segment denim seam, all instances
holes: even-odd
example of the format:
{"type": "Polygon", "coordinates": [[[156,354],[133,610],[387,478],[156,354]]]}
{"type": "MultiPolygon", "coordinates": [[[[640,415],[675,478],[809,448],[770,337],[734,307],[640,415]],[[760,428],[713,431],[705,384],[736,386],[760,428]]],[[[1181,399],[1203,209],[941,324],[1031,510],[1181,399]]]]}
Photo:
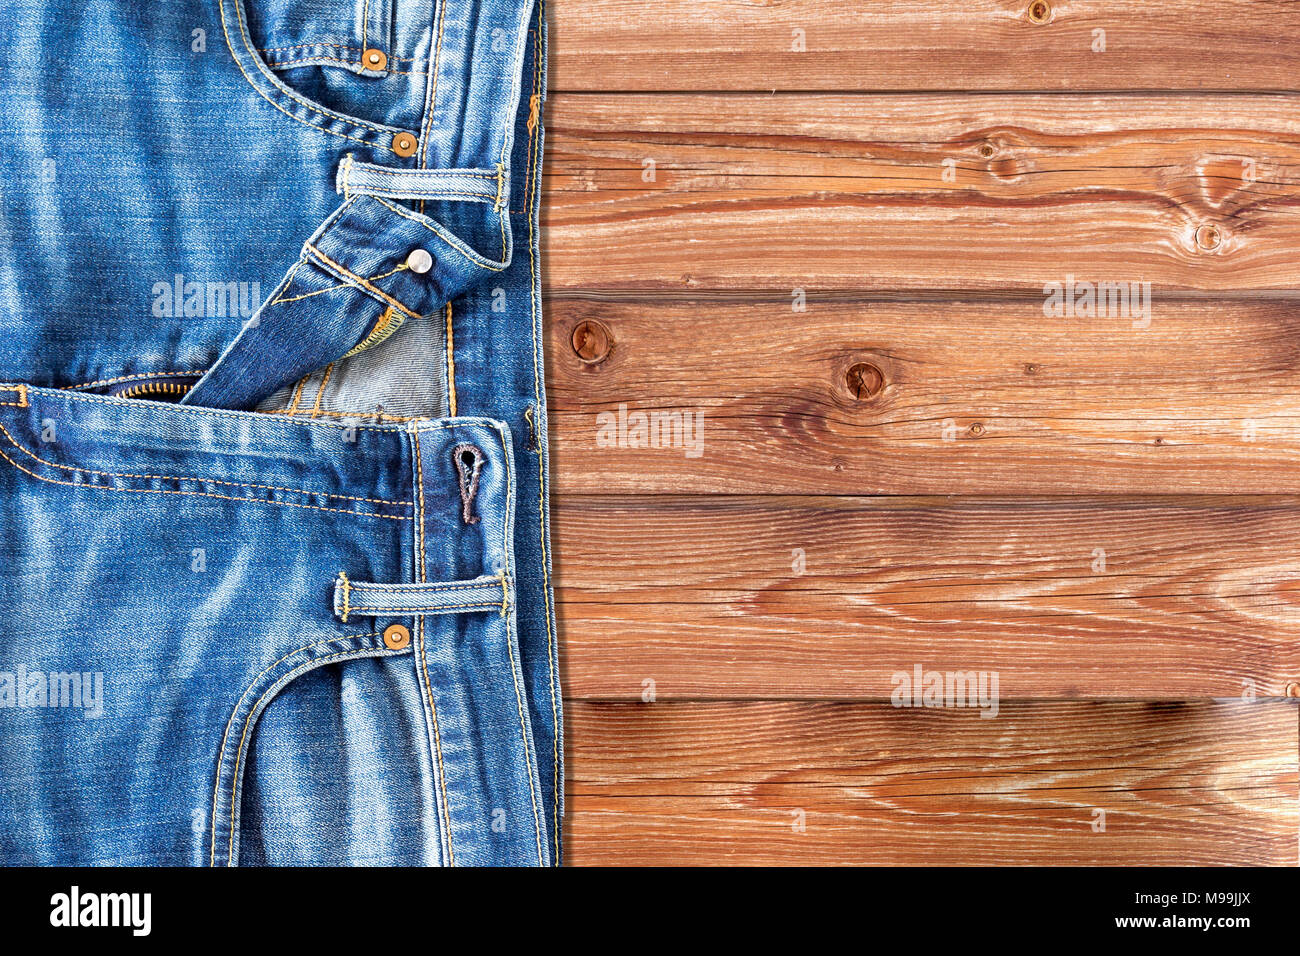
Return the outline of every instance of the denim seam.
{"type": "MultiPolygon", "coordinates": [[[[422,119],[419,140],[418,166],[426,169],[428,142],[436,109],[437,91],[446,14],[446,10],[449,0],[434,0],[437,4],[438,27],[434,55],[428,74],[430,78],[426,95],[425,113],[422,119]]],[[[421,199],[420,212],[424,212],[424,201],[421,199]]]]}
{"type": "MultiPolygon", "coordinates": [[[[356,288],[353,283],[344,281],[329,287],[300,295],[286,298],[283,295],[269,302],[268,305],[292,303],[323,294],[349,288],[356,288]]],[[[386,278],[410,268],[405,263],[401,263],[389,271],[368,277],[365,281],[371,282],[386,278]]],[[[284,285],[286,292],[293,276],[301,265],[306,264],[307,259],[300,259],[286,278],[284,285]]]]}
{"type": "MultiPolygon", "coordinates": [[[[314,104],[306,98],[290,89],[280,90],[277,86],[277,92],[287,96],[302,106],[331,120],[340,120],[377,133],[386,134],[395,134],[402,131],[398,129],[371,123],[358,118],[332,112],[314,104]]],[[[250,53],[255,51],[247,30],[247,23],[244,14],[244,0],[230,0],[235,10],[245,48],[250,53]]],[[[262,64],[255,61],[255,66],[269,79],[275,79],[261,70],[262,64]]]]}
{"type": "Polygon", "coordinates": [[[454,334],[453,325],[453,306],[450,300],[445,305],[446,319],[446,337],[445,347],[446,353],[445,374],[449,407],[449,414],[454,417],[457,413],[457,401],[455,379],[454,334]]]}
{"type": "Polygon", "coordinates": [[[458,240],[454,242],[438,228],[428,222],[423,221],[414,214],[388,202],[378,196],[370,196],[373,200],[387,207],[395,213],[414,222],[443,239],[450,247],[476,266],[494,272],[501,272],[510,265],[505,259],[505,254],[500,262],[495,262],[486,259],[467,247],[462,248],[463,243],[458,240]]]}
{"type": "Polygon", "coordinates": [[[324,644],[379,636],[379,632],[371,632],[366,634],[358,634],[323,640],[298,648],[282,657],[270,665],[255,677],[245,689],[228,720],[218,755],[216,780],[214,781],[213,802],[210,824],[211,844],[210,865],[215,866],[217,807],[218,796],[220,788],[221,766],[224,761],[225,748],[234,719],[252,687],[264,676],[277,666],[296,654],[324,644]]]}
{"type": "Polygon", "coordinates": [[[503,589],[502,615],[506,623],[506,643],[521,730],[521,741],[534,819],[536,845],[539,865],[544,865],[544,854],[541,842],[541,825],[534,779],[537,775],[524,705],[519,671],[516,662],[515,650],[518,639],[515,615],[506,615],[506,579],[512,575],[513,529],[514,496],[512,492],[514,485],[510,439],[500,428],[496,427],[507,469],[505,484],[507,489],[505,510],[500,527],[503,555],[502,585],[503,589]]]}
{"type": "MultiPolygon", "coordinates": [[[[562,730],[557,703],[557,686],[555,656],[556,641],[547,540],[546,462],[543,455],[538,451],[539,532],[548,644],[548,662],[553,721],[553,813],[554,817],[553,842],[557,862],[560,857],[560,809],[562,797],[559,742],[562,730]]],[[[534,250],[536,240],[533,213],[536,196],[537,178],[536,173],[538,144],[543,126],[541,119],[541,100],[542,28],[544,21],[544,0],[537,0],[537,54],[534,58],[534,73],[530,109],[535,97],[537,104],[537,123],[530,128],[529,157],[525,204],[528,216],[530,273],[530,295],[532,306],[533,359],[535,407],[543,408],[541,390],[542,377],[538,362],[540,347],[538,331],[541,321],[537,289],[538,277],[537,255],[534,250]]]]}
{"type": "Polygon", "coordinates": [[[357,69],[351,71],[361,73],[367,76],[410,75],[415,71],[408,71],[386,68],[381,75],[367,68],[363,63],[354,61],[338,59],[326,56],[312,56],[304,59],[284,61],[272,59],[267,64],[274,69],[284,69],[306,65],[331,65],[357,69]]]}
{"type": "Polygon", "coordinates": [[[418,615],[416,614],[429,613],[448,610],[492,608],[499,609],[503,605],[495,600],[490,602],[468,604],[464,603],[456,603],[441,605],[424,605],[416,607],[403,608],[397,607],[368,607],[357,605],[351,607],[351,613],[370,612],[418,615]]]}
{"type": "Polygon", "coordinates": [[[18,402],[6,401],[0,402],[0,405],[18,407],[28,407],[27,401],[26,386],[21,385],[15,386],[4,386],[0,387],[0,392],[17,392],[19,397],[18,402]]]}
{"type": "MultiPolygon", "coordinates": [[[[370,431],[396,433],[406,430],[399,427],[381,425],[351,426],[326,422],[299,422],[275,412],[227,412],[199,406],[169,405],[168,408],[194,415],[222,418],[238,421],[255,421],[299,428],[305,425],[343,430],[352,427],[360,427],[370,431]]],[[[58,398],[107,405],[118,407],[141,407],[135,402],[104,396],[91,395],[69,390],[58,389],[58,398]]],[[[0,386],[0,388],[21,388],[25,390],[27,386],[0,386]]]]}
{"type": "Polygon", "coordinates": [[[311,417],[318,417],[321,411],[321,405],[326,388],[335,366],[335,363],[330,362],[325,368],[314,404],[311,413],[311,417]]]}
{"type": "Polygon", "coordinates": [[[387,142],[360,137],[330,129],[293,114],[266,92],[262,84],[249,75],[240,60],[229,32],[224,6],[227,1],[233,4],[246,51],[263,74],[278,97],[290,99],[332,121],[346,124],[355,129],[370,129],[391,138],[401,131],[394,128],[377,127],[355,118],[323,110],[291,91],[276,80],[274,76],[263,71],[261,61],[247,36],[243,15],[243,0],[219,0],[219,7],[225,39],[238,69],[255,91],[276,109],[291,119],[327,135],[334,135],[392,152],[391,139],[387,142]]]}
{"type": "Polygon", "coordinates": [[[429,420],[422,416],[397,416],[382,412],[366,411],[342,411],[326,409],[322,409],[318,412],[308,409],[287,409],[276,413],[291,416],[307,415],[310,420],[318,416],[326,416],[347,419],[351,418],[362,419],[373,418],[381,422],[388,422],[399,423],[429,420]]]}
{"type": "Polygon", "coordinates": [[[354,285],[394,307],[409,317],[418,317],[418,314],[390,295],[328,257],[321,250],[311,243],[307,243],[303,249],[313,257],[318,260],[321,265],[337,274],[344,280],[344,284],[354,285]]]}
{"type": "Polygon", "coordinates": [[[66,471],[110,478],[125,478],[147,480],[158,480],[203,482],[230,487],[277,491],[303,495],[403,507],[413,507],[414,501],[409,501],[361,497],[262,484],[232,482],[213,478],[167,475],[120,473],[71,466],[43,459],[20,443],[1,423],[0,432],[17,448],[39,463],[66,471]]]}
{"type": "Polygon", "coordinates": [[[40,481],[82,489],[104,490],[119,493],[146,493],[204,497],[239,502],[283,506],[345,514],[356,517],[370,517],[388,520],[413,520],[411,516],[389,515],[283,501],[262,498],[240,497],[212,493],[161,489],[135,488],[118,488],[106,485],[65,481],[40,475],[20,465],[7,455],[4,451],[0,449],[0,457],[17,469],[40,481]]]}
{"type": "MultiPolygon", "coordinates": [[[[364,52],[363,49],[346,44],[339,44],[319,42],[280,46],[271,48],[254,48],[257,52],[266,53],[272,53],[287,50],[312,49],[334,49],[346,52],[364,52]]],[[[408,62],[422,62],[419,58],[395,56],[391,55],[387,58],[391,61],[408,62]]]]}
{"type": "Polygon", "coordinates": [[[164,372],[140,373],[82,383],[75,385],[60,387],[65,390],[76,390],[114,384],[144,378],[183,377],[201,376],[207,369],[185,372],[174,371],[164,372]]]}
{"type": "Polygon", "coordinates": [[[234,765],[229,824],[229,842],[227,866],[234,867],[234,840],[239,797],[242,790],[241,768],[246,748],[248,733],[255,718],[259,716],[263,702],[277,694],[289,683],[300,674],[341,658],[376,658],[398,656],[408,653],[405,649],[360,648],[344,651],[307,661],[295,667],[273,683],[257,700],[245,718],[234,765]]]}
{"type": "MultiPolygon", "coordinates": [[[[455,862],[446,779],[435,701],[427,661],[427,640],[423,616],[416,618],[417,638],[420,648],[420,657],[434,741],[434,756],[436,760],[437,785],[441,795],[439,806],[449,866],[455,866],[455,862]]],[[[424,583],[426,576],[424,525],[425,517],[421,452],[418,430],[412,432],[418,499],[416,515],[417,523],[417,541],[419,582],[424,583]]]]}
{"type": "Polygon", "coordinates": [[[490,586],[488,582],[500,582],[500,576],[489,578],[482,578],[473,583],[445,583],[423,582],[412,585],[373,583],[352,584],[353,590],[366,591],[373,591],[381,593],[386,591],[402,594],[417,594],[426,593],[432,595],[447,592],[467,590],[476,590],[490,586]]]}

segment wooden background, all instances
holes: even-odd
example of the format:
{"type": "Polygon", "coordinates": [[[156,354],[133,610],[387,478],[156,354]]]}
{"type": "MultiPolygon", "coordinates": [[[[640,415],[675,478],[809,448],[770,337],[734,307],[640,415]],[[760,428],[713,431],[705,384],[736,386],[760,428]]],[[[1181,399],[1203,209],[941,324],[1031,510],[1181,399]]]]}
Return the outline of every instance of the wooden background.
{"type": "Polygon", "coordinates": [[[550,0],[552,52],[544,208],[557,587],[563,638],[569,769],[568,860],[573,863],[1297,864],[1300,655],[1300,3],[1241,0],[1010,2],[1003,0],[550,0]],[[997,671],[1002,704],[994,720],[969,709],[895,709],[890,675],[923,669],[997,671]],[[1150,325],[1112,316],[1045,317],[1044,284],[1077,280],[1151,282],[1150,325]],[[626,410],[704,413],[703,449],[601,447],[598,414],[626,410]]]}

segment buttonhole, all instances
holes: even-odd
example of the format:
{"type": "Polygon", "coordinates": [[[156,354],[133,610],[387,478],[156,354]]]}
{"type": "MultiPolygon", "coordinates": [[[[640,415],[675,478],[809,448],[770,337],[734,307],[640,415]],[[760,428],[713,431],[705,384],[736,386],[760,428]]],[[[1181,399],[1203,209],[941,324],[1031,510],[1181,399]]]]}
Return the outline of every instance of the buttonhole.
{"type": "Polygon", "coordinates": [[[462,504],[462,519],[465,524],[470,525],[478,523],[480,519],[474,512],[474,504],[478,491],[481,471],[486,459],[481,449],[472,444],[463,443],[455,446],[452,452],[462,504]]]}

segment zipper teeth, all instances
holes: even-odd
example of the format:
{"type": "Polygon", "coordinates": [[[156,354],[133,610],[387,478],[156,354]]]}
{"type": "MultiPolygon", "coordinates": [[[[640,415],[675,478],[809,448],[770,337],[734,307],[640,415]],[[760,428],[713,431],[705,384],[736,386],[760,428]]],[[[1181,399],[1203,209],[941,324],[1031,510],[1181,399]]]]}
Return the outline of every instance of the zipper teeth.
{"type": "Polygon", "coordinates": [[[136,398],[146,395],[158,394],[167,395],[182,395],[188,392],[191,386],[170,382],[158,382],[156,383],[145,383],[132,386],[117,394],[117,398],[136,398]]]}

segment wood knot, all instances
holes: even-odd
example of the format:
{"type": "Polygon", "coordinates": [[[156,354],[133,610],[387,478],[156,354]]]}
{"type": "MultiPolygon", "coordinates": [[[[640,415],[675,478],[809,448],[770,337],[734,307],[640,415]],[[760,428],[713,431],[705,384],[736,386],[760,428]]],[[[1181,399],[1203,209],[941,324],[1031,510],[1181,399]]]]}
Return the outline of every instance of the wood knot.
{"type": "Polygon", "coordinates": [[[1026,12],[1027,17],[1032,23],[1039,24],[1046,24],[1051,20],[1052,14],[1052,9],[1049,3],[1044,0],[1034,0],[1029,5],[1026,12]]]}
{"type": "Polygon", "coordinates": [[[1198,227],[1195,234],[1196,247],[1204,251],[1214,251],[1220,247],[1224,238],[1222,230],[1216,225],[1211,223],[1207,223],[1198,227]]]}
{"type": "Polygon", "coordinates": [[[584,319],[575,326],[571,338],[572,347],[576,355],[586,364],[598,364],[608,357],[612,344],[612,337],[607,327],[594,320],[584,319]]]}
{"type": "Polygon", "coordinates": [[[856,363],[847,370],[846,377],[846,383],[848,390],[853,397],[860,401],[869,401],[879,394],[885,383],[884,375],[877,366],[867,363],[856,363]]]}

